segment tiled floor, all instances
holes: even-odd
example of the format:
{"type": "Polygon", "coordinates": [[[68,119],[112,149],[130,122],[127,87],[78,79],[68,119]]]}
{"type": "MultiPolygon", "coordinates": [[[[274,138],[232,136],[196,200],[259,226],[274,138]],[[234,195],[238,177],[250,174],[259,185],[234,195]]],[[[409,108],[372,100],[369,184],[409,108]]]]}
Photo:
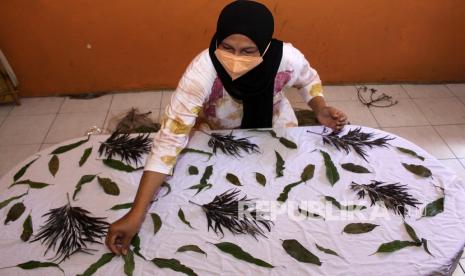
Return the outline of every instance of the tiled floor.
{"type": "MultiPolygon", "coordinates": [[[[367,108],[358,101],[356,86],[325,86],[325,97],[328,104],[338,107],[347,113],[351,123],[385,130],[406,138],[422,147],[439,159],[446,166],[450,168],[465,179],[465,84],[423,85],[369,85],[369,87],[392,96],[400,102],[396,105],[388,108],[367,108]]],[[[87,130],[93,126],[102,127],[114,126],[116,118],[120,118],[133,106],[144,112],[152,111],[152,117],[157,121],[173,93],[169,91],[159,91],[157,92],[141,92],[118,94],[111,94],[88,100],[82,100],[59,97],[31,98],[22,99],[22,106],[0,105],[0,177],[15,165],[36,152],[68,139],[83,136],[87,130]]],[[[287,97],[295,107],[305,107],[305,103],[295,90],[290,90],[287,97]]],[[[460,268],[453,274],[465,276],[465,274],[460,268]]]]}

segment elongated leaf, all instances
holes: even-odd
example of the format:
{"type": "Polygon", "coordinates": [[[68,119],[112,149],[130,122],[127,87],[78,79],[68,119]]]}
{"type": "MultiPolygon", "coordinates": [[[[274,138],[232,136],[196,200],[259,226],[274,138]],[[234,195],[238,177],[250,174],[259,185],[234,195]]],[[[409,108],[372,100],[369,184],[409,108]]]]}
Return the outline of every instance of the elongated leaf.
{"type": "Polygon", "coordinates": [[[39,156],[37,157],[28,163],[24,166],[14,175],[13,180],[15,182],[21,178],[25,173],[30,166],[41,157],[39,156]]]}
{"type": "Polygon", "coordinates": [[[297,149],[297,145],[293,142],[283,137],[280,137],[279,140],[280,143],[286,147],[292,149],[297,149]]]}
{"type": "Polygon", "coordinates": [[[369,223],[350,223],[344,227],[343,232],[349,234],[361,234],[370,232],[378,226],[380,225],[377,225],[369,223]]]}
{"type": "Polygon", "coordinates": [[[166,188],[167,189],[166,193],[161,197],[163,197],[167,196],[170,192],[171,194],[171,185],[167,182],[163,182],[161,186],[162,187],[166,188]]]}
{"type": "Polygon", "coordinates": [[[102,178],[98,177],[97,176],[98,182],[103,189],[106,194],[117,196],[121,193],[120,192],[118,185],[109,178],[102,178]]]}
{"type": "Polygon", "coordinates": [[[191,226],[190,222],[187,219],[186,221],[185,215],[182,209],[180,208],[178,212],[178,216],[183,223],[187,225],[192,229],[196,229],[195,228],[191,226]]]}
{"type": "Polygon", "coordinates": [[[22,202],[18,202],[12,206],[7,214],[7,216],[4,223],[5,225],[12,221],[16,221],[24,212],[26,208],[24,204],[22,202]]]}
{"type": "Polygon", "coordinates": [[[282,244],[283,247],[288,254],[292,257],[300,262],[309,263],[314,264],[319,266],[322,264],[321,263],[318,257],[312,253],[299,243],[297,240],[293,239],[288,239],[290,240],[284,240],[282,244]]]}
{"type": "Polygon", "coordinates": [[[256,180],[260,185],[265,186],[266,184],[266,178],[263,174],[256,172],[255,171],[255,176],[256,180]]]}
{"type": "Polygon", "coordinates": [[[301,181],[304,182],[305,182],[313,178],[314,174],[315,166],[312,164],[308,164],[304,169],[301,175],[301,181]]]}
{"type": "Polygon", "coordinates": [[[198,168],[195,166],[191,166],[193,165],[189,166],[188,171],[189,175],[198,175],[199,173],[198,168]]]}
{"type": "Polygon", "coordinates": [[[94,274],[100,268],[111,261],[115,256],[115,254],[113,253],[105,253],[100,257],[98,261],[90,265],[82,274],[78,274],[77,276],[90,276],[94,274]]]}
{"type": "Polygon", "coordinates": [[[242,185],[239,179],[236,175],[229,173],[227,173],[226,178],[231,184],[238,186],[242,186],[242,185]]]}
{"type": "Polygon", "coordinates": [[[59,159],[57,155],[53,155],[48,164],[48,167],[51,174],[55,177],[56,174],[59,168],[59,159]]]}
{"type": "Polygon", "coordinates": [[[10,188],[17,185],[26,185],[30,187],[32,189],[41,189],[51,185],[51,184],[44,183],[40,182],[36,182],[29,180],[24,180],[22,181],[16,182],[9,186],[9,188],[10,188]]]}
{"type": "Polygon", "coordinates": [[[92,152],[93,147],[88,147],[90,148],[85,149],[83,154],[79,162],[79,166],[82,167],[85,163],[89,157],[92,152]]]}
{"type": "Polygon", "coordinates": [[[315,243],[316,246],[318,250],[319,250],[327,254],[338,256],[339,256],[336,252],[330,249],[325,248],[315,243]]]}
{"type": "Polygon", "coordinates": [[[82,186],[92,181],[98,175],[86,175],[82,176],[78,183],[76,185],[75,190],[73,194],[73,200],[77,200],[76,199],[77,194],[81,191],[82,186]]]}
{"type": "Polygon", "coordinates": [[[288,195],[291,190],[298,185],[304,182],[301,181],[300,181],[286,185],[283,191],[279,196],[277,199],[277,201],[281,202],[285,202],[288,198],[288,195]]]}
{"type": "Polygon", "coordinates": [[[128,250],[126,255],[123,255],[124,265],[124,271],[127,276],[132,276],[135,268],[134,254],[132,250],[128,250]]]}
{"type": "Polygon", "coordinates": [[[201,184],[208,184],[208,181],[211,176],[213,173],[213,167],[214,166],[210,165],[208,166],[207,166],[203,175],[200,181],[201,184]]]}
{"type": "Polygon", "coordinates": [[[186,266],[179,262],[179,260],[175,259],[174,259],[155,258],[151,260],[157,267],[162,268],[168,268],[175,271],[183,273],[189,276],[197,276],[197,274],[190,268],[186,266]]]}
{"type": "Polygon", "coordinates": [[[118,160],[108,159],[103,159],[103,163],[109,167],[114,169],[130,173],[136,171],[144,169],[144,167],[141,167],[135,168],[122,162],[118,160]]]}
{"type": "Polygon", "coordinates": [[[423,246],[424,249],[429,255],[434,256],[429,250],[427,244],[427,240],[423,238],[422,237],[421,241],[420,241],[423,246]]]}
{"type": "Polygon", "coordinates": [[[360,174],[366,173],[370,173],[370,171],[366,168],[362,166],[354,164],[355,163],[345,163],[341,165],[342,168],[348,171],[355,173],[362,173],[360,174]]]}
{"type": "Polygon", "coordinates": [[[162,221],[159,215],[155,213],[152,213],[150,214],[153,222],[154,228],[154,235],[157,234],[157,233],[160,229],[162,225],[162,221]]]}
{"type": "Polygon", "coordinates": [[[4,208],[6,206],[11,202],[13,201],[21,198],[28,194],[28,192],[22,194],[21,195],[12,197],[1,202],[0,203],[0,209],[4,208]]]}
{"type": "Polygon", "coordinates": [[[299,206],[298,208],[298,212],[302,214],[307,217],[312,218],[317,218],[325,220],[325,218],[319,214],[310,212],[302,209],[299,206]]]}
{"type": "Polygon", "coordinates": [[[208,160],[210,160],[210,159],[213,155],[212,153],[203,151],[201,150],[190,148],[184,148],[180,153],[180,154],[193,153],[201,154],[206,155],[208,156],[208,160]]]}
{"type": "Polygon", "coordinates": [[[64,273],[63,269],[57,264],[49,262],[42,262],[31,260],[33,261],[30,261],[16,265],[16,267],[18,267],[25,270],[30,270],[40,268],[51,267],[55,267],[62,271],[64,273]]]}
{"type": "Polygon", "coordinates": [[[276,157],[276,178],[281,177],[283,176],[283,172],[285,168],[285,162],[281,156],[277,151],[275,151],[276,157]]]}
{"type": "Polygon", "coordinates": [[[331,159],[330,155],[324,151],[320,150],[320,151],[323,156],[326,169],[326,175],[330,183],[333,185],[340,179],[339,173],[338,173],[337,169],[331,159]]]}
{"type": "Polygon", "coordinates": [[[416,175],[422,177],[431,177],[432,175],[431,171],[427,168],[421,165],[410,164],[402,163],[402,164],[407,170],[416,175]]]}
{"type": "Polygon", "coordinates": [[[146,260],[146,259],[140,252],[141,248],[140,247],[140,238],[138,234],[135,234],[131,241],[131,245],[133,246],[133,250],[134,254],[135,254],[142,258],[142,259],[146,260]]]}
{"type": "Polygon", "coordinates": [[[56,154],[56,155],[64,153],[78,147],[83,144],[87,142],[90,138],[90,134],[87,138],[87,139],[76,142],[68,145],[62,146],[54,150],[51,154],[56,154]]]}
{"type": "Polygon", "coordinates": [[[329,196],[325,196],[325,198],[326,200],[331,202],[334,206],[341,210],[351,211],[358,210],[362,210],[366,209],[366,206],[356,205],[342,205],[334,198],[329,196]]]}
{"type": "Polygon", "coordinates": [[[27,241],[29,240],[33,232],[32,218],[31,215],[28,215],[28,216],[24,222],[23,223],[23,231],[20,237],[22,241],[26,242],[27,241]]]}
{"type": "Polygon", "coordinates": [[[425,159],[424,157],[419,155],[415,152],[409,149],[408,149],[401,147],[396,147],[398,150],[404,153],[408,154],[421,160],[424,161],[425,159]]]}
{"type": "Polygon", "coordinates": [[[176,252],[184,252],[191,251],[206,255],[207,257],[207,253],[202,250],[201,248],[196,245],[195,245],[191,244],[193,245],[187,245],[179,247],[176,252]]]}
{"type": "Polygon", "coordinates": [[[115,205],[111,208],[109,209],[112,210],[116,210],[129,209],[133,206],[133,202],[129,202],[131,203],[127,203],[115,205]]]}
{"type": "Polygon", "coordinates": [[[443,212],[444,210],[444,197],[442,197],[431,203],[427,204],[422,213],[422,216],[425,217],[433,217],[443,212]]]}
{"type": "Polygon", "coordinates": [[[230,254],[236,258],[245,261],[262,267],[273,268],[274,266],[260,259],[258,259],[254,257],[240,247],[232,243],[228,242],[222,242],[220,243],[214,244],[217,248],[226,253],[230,254]]]}
{"type": "Polygon", "coordinates": [[[196,195],[205,189],[206,190],[210,189],[212,186],[212,184],[196,184],[198,185],[194,185],[186,189],[197,189],[197,191],[195,195],[196,195]]]}
{"type": "Polygon", "coordinates": [[[404,221],[404,225],[406,229],[407,232],[412,239],[416,242],[421,242],[421,241],[418,237],[415,231],[409,224],[404,221]]]}
{"type": "Polygon", "coordinates": [[[406,247],[415,246],[417,246],[417,243],[412,241],[404,241],[397,240],[390,242],[381,244],[375,253],[389,253],[397,251],[402,249],[406,247]]]}

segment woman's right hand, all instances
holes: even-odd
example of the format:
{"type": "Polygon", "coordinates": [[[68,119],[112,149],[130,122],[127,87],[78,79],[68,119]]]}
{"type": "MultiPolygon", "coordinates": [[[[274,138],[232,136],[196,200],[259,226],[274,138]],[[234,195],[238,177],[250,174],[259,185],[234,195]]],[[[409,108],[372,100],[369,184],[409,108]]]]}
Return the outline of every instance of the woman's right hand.
{"type": "Polygon", "coordinates": [[[143,216],[135,214],[130,211],[128,213],[118,220],[112,223],[109,228],[105,242],[108,248],[114,253],[118,255],[126,255],[133,237],[137,234],[140,228],[143,221],[143,216]]]}

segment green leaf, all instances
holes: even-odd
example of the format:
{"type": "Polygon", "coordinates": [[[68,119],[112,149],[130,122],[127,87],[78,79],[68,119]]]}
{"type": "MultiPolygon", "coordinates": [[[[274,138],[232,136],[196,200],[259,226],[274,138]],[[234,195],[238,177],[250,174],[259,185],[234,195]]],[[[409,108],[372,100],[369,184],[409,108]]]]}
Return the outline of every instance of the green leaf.
{"type": "Polygon", "coordinates": [[[210,159],[213,155],[212,153],[203,151],[201,150],[190,148],[184,148],[180,153],[180,154],[193,153],[201,154],[206,155],[210,158],[207,159],[210,160],[210,159]]]}
{"type": "Polygon", "coordinates": [[[338,256],[339,256],[336,252],[330,249],[325,248],[315,243],[316,246],[318,250],[319,250],[327,254],[338,256]]]}
{"type": "Polygon", "coordinates": [[[296,186],[304,182],[301,181],[300,181],[286,185],[282,192],[277,199],[277,201],[281,202],[285,202],[288,198],[288,193],[296,186]]]}
{"type": "Polygon", "coordinates": [[[266,184],[266,178],[263,174],[256,172],[255,173],[255,177],[257,182],[263,186],[267,185],[266,184]]]}
{"type": "Polygon", "coordinates": [[[212,184],[196,184],[198,185],[194,185],[186,189],[197,189],[197,191],[195,195],[196,195],[205,189],[207,190],[211,188],[212,186],[212,184]]]}
{"type": "Polygon", "coordinates": [[[427,240],[423,238],[421,240],[421,244],[422,244],[425,251],[430,255],[434,257],[434,255],[432,255],[428,248],[427,244],[427,240]]]}
{"type": "Polygon", "coordinates": [[[27,262],[16,265],[16,266],[25,270],[29,270],[39,268],[51,267],[55,267],[62,271],[64,273],[63,269],[57,264],[49,262],[30,261],[27,262]]]}
{"type": "Polygon", "coordinates": [[[390,242],[381,244],[377,250],[374,254],[379,253],[389,253],[397,251],[402,249],[406,247],[415,246],[417,246],[417,243],[412,241],[404,241],[397,240],[390,242]]]}
{"type": "Polygon", "coordinates": [[[241,185],[240,181],[236,175],[229,173],[227,173],[226,178],[231,184],[238,186],[242,186],[242,183],[241,185]]]}
{"type": "Polygon", "coordinates": [[[415,152],[409,149],[408,149],[401,147],[396,147],[398,150],[404,153],[408,154],[421,160],[424,161],[425,159],[424,157],[419,155],[415,152]]]}
{"type": "Polygon", "coordinates": [[[121,193],[120,192],[118,185],[109,178],[103,178],[97,177],[98,181],[98,182],[103,189],[106,194],[111,195],[117,196],[121,193]]]}
{"type": "Polygon", "coordinates": [[[356,205],[342,205],[334,198],[329,196],[325,196],[325,200],[329,201],[336,207],[341,210],[351,211],[358,210],[362,210],[366,209],[366,206],[356,205]]]}
{"type": "Polygon", "coordinates": [[[131,245],[132,245],[134,249],[133,252],[137,255],[145,260],[147,259],[140,253],[141,248],[140,247],[140,238],[138,234],[135,234],[131,241],[131,245]]]}
{"type": "Polygon", "coordinates": [[[275,151],[276,157],[276,178],[281,177],[283,176],[283,172],[285,168],[285,162],[281,156],[277,151],[275,151]]]}
{"type": "Polygon", "coordinates": [[[427,204],[422,213],[422,217],[433,217],[443,212],[444,210],[444,197],[442,197],[431,203],[427,204]]]}
{"type": "Polygon", "coordinates": [[[209,179],[213,173],[213,167],[214,166],[211,165],[207,166],[203,175],[200,181],[201,184],[207,184],[209,179]]]}
{"type": "Polygon", "coordinates": [[[236,258],[245,261],[262,267],[273,268],[274,266],[260,259],[258,259],[246,252],[240,247],[232,243],[228,242],[223,242],[215,244],[214,244],[217,248],[226,253],[230,254],[236,258]]]}
{"type": "Polygon", "coordinates": [[[127,276],[132,276],[135,268],[134,254],[132,250],[128,250],[126,255],[123,255],[124,265],[124,271],[127,276]]]}
{"type": "Polygon", "coordinates": [[[169,183],[165,182],[163,182],[161,186],[162,187],[163,187],[167,188],[167,192],[161,197],[163,197],[167,196],[171,191],[171,185],[169,183]]]}
{"type": "Polygon", "coordinates": [[[343,232],[349,234],[361,234],[370,232],[379,225],[372,224],[370,223],[350,223],[344,227],[343,232]]]}
{"type": "Polygon", "coordinates": [[[98,175],[84,175],[84,177],[83,175],[77,184],[76,183],[75,191],[74,191],[72,199],[75,200],[77,199],[75,199],[77,195],[81,190],[82,186],[92,181],[98,175]]]}
{"type": "Polygon", "coordinates": [[[191,251],[206,255],[207,257],[207,253],[205,252],[200,248],[196,245],[184,245],[186,246],[179,247],[176,252],[182,252],[191,251]]]}
{"type": "Polygon", "coordinates": [[[0,209],[4,208],[6,206],[11,202],[13,201],[21,198],[28,194],[28,192],[24,193],[18,196],[15,196],[1,202],[0,203],[0,209]]]}
{"type": "Polygon", "coordinates": [[[168,268],[175,271],[183,273],[189,276],[197,276],[197,274],[190,268],[184,265],[177,260],[175,259],[174,259],[155,258],[151,260],[157,267],[162,268],[168,268]]]}
{"type": "Polygon", "coordinates": [[[318,257],[312,253],[299,243],[297,240],[293,239],[288,239],[290,240],[284,240],[282,244],[283,247],[288,254],[292,257],[300,262],[309,263],[314,264],[319,266],[322,264],[321,263],[318,257]]]}
{"type": "Polygon", "coordinates": [[[407,170],[416,175],[422,177],[431,177],[432,175],[431,171],[427,168],[421,165],[410,164],[402,163],[402,164],[407,170]]]}
{"type": "Polygon", "coordinates": [[[24,213],[25,209],[26,209],[24,204],[22,202],[18,202],[11,207],[4,222],[5,225],[9,223],[11,221],[15,221],[24,213]]]}
{"type": "Polygon", "coordinates": [[[27,185],[32,189],[41,189],[46,187],[50,185],[52,184],[49,184],[45,183],[30,181],[32,180],[25,180],[17,182],[16,182],[9,186],[8,188],[10,188],[17,185],[27,185]]]}
{"type": "Polygon", "coordinates": [[[82,274],[78,274],[77,276],[90,276],[92,275],[100,268],[111,261],[115,256],[115,254],[113,253],[105,253],[100,257],[98,261],[89,266],[82,274]]]}
{"type": "Polygon", "coordinates": [[[62,146],[54,150],[51,154],[56,154],[56,155],[64,153],[78,147],[83,144],[87,142],[90,138],[90,134],[87,138],[87,139],[76,142],[68,145],[62,146]]]}
{"type": "Polygon", "coordinates": [[[79,162],[79,166],[82,167],[85,163],[92,152],[93,147],[88,147],[90,148],[85,149],[83,154],[79,162]]]}
{"type": "Polygon", "coordinates": [[[102,159],[103,163],[109,167],[114,169],[130,173],[136,171],[144,169],[144,167],[135,168],[122,162],[118,160],[108,159],[102,159]]]}
{"type": "Polygon", "coordinates": [[[270,130],[266,131],[265,129],[265,132],[267,132],[274,138],[278,138],[278,137],[275,131],[274,130],[270,130]]]}
{"type": "Polygon", "coordinates": [[[33,230],[32,219],[31,215],[28,215],[28,216],[24,222],[23,223],[23,231],[20,237],[22,241],[26,242],[27,241],[28,241],[33,233],[33,230]]]}
{"type": "Polygon", "coordinates": [[[189,175],[198,175],[199,173],[198,168],[195,166],[191,166],[193,165],[189,166],[188,171],[189,175]]]}
{"type": "Polygon", "coordinates": [[[418,237],[415,231],[409,224],[404,221],[404,225],[406,229],[407,232],[412,239],[416,242],[421,242],[421,241],[418,237]]]}
{"type": "Polygon", "coordinates": [[[53,155],[48,164],[48,167],[51,174],[55,177],[56,174],[59,168],[59,160],[57,155],[53,155]]]}
{"type": "Polygon", "coordinates": [[[342,168],[348,171],[355,173],[362,173],[360,174],[367,173],[371,173],[368,169],[362,166],[354,164],[355,163],[345,163],[341,165],[342,168]]]}
{"type": "Polygon", "coordinates": [[[319,214],[310,212],[305,210],[302,210],[299,206],[298,209],[299,213],[300,213],[307,217],[312,218],[320,218],[324,220],[325,220],[325,218],[319,214]]]}
{"type": "Polygon", "coordinates": [[[191,229],[195,229],[195,228],[191,226],[190,222],[186,220],[183,210],[180,208],[178,212],[178,216],[182,222],[189,226],[191,229]]]}
{"type": "Polygon", "coordinates": [[[332,161],[330,156],[327,152],[320,150],[320,151],[323,156],[326,169],[326,175],[330,183],[333,185],[340,179],[339,173],[338,173],[337,169],[332,161]]]}
{"type": "Polygon", "coordinates": [[[127,203],[115,205],[111,208],[109,209],[112,210],[116,210],[129,209],[133,206],[133,202],[129,202],[131,203],[127,203]]]}
{"type": "Polygon", "coordinates": [[[155,213],[152,213],[150,214],[153,222],[154,228],[154,235],[157,234],[157,233],[160,229],[162,225],[162,221],[159,215],[155,213]]]}
{"type": "Polygon", "coordinates": [[[297,145],[293,142],[283,137],[280,137],[279,140],[280,143],[286,147],[290,149],[297,149],[297,145]]]}
{"type": "Polygon", "coordinates": [[[33,160],[28,163],[19,170],[18,171],[14,176],[13,178],[14,182],[15,182],[21,178],[24,175],[27,170],[34,162],[40,158],[40,155],[33,160]]]}
{"type": "Polygon", "coordinates": [[[312,164],[308,164],[304,169],[301,175],[301,181],[304,182],[305,182],[313,178],[314,174],[315,166],[312,164]]]}

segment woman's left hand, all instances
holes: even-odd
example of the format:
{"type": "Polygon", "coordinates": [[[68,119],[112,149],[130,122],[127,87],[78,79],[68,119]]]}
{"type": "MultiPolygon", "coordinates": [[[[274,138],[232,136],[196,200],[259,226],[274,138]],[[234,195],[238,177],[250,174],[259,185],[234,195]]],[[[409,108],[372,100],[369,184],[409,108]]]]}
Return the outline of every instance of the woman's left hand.
{"type": "Polygon", "coordinates": [[[319,110],[319,111],[316,115],[316,116],[318,120],[321,124],[334,130],[334,131],[338,131],[342,129],[347,123],[347,116],[341,111],[333,107],[329,106],[326,106],[319,110]]]}

